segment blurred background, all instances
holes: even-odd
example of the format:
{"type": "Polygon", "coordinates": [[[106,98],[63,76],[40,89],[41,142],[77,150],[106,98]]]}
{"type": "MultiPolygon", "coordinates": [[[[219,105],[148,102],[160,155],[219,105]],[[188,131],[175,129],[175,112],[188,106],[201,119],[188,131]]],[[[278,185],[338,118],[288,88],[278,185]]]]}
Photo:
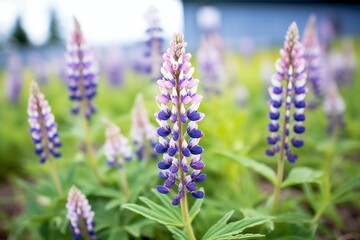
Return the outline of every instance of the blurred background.
{"type": "MultiPolygon", "coordinates": [[[[307,137],[310,144],[303,151],[304,164],[316,166],[316,144],[326,139],[332,126],[327,109],[326,100],[343,96],[335,105],[346,127],[342,135],[348,142],[349,151],[345,156],[352,160],[343,172],[344,176],[358,169],[360,146],[353,142],[360,140],[360,99],[358,93],[360,89],[359,64],[360,50],[360,5],[346,2],[298,1],[271,1],[152,0],[134,0],[128,1],[106,0],[0,0],[0,180],[0,205],[5,211],[1,212],[0,219],[16,216],[21,210],[21,197],[15,193],[12,180],[16,177],[33,179],[40,171],[37,163],[28,129],[26,108],[30,81],[36,79],[51,105],[65,143],[73,141],[66,131],[74,122],[71,116],[66,83],[66,64],[64,56],[67,40],[72,30],[74,16],[79,21],[88,44],[94,52],[99,71],[99,94],[95,101],[99,110],[94,122],[100,121],[103,116],[113,117],[117,123],[122,124],[125,133],[129,132],[130,120],[129,113],[136,93],[143,92],[149,115],[156,111],[154,96],[158,93],[155,81],[160,75],[161,55],[167,48],[171,36],[174,32],[183,31],[191,53],[196,76],[201,79],[201,91],[209,101],[203,104],[203,110],[208,116],[204,123],[204,130],[209,137],[205,140],[204,146],[216,146],[245,153],[272,165],[275,161],[264,157],[268,106],[266,102],[268,98],[267,90],[279,50],[282,46],[287,28],[293,20],[297,22],[301,38],[310,16],[316,16],[316,27],[324,60],[322,89],[324,97],[319,100],[311,92],[309,99],[314,118],[306,123],[315,128],[307,137]],[[158,43],[158,58],[148,58],[153,50],[154,42],[158,43]],[[336,90],[323,87],[336,82],[336,90]],[[232,124],[224,124],[225,119],[234,119],[232,124]],[[214,108],[221,109],[219,114],[214,108]]],[[[64,144],[64,159],[71,159],[79,147],[64,144]]],[[[95,126],[93,133],[99,145],[103,142],[103,128],[95,126]]],[[[0,231],[7,228],[6,223],[1,222],[0,231]]],[[[209,172],[217,168],[209,162],[209,172]]]]}

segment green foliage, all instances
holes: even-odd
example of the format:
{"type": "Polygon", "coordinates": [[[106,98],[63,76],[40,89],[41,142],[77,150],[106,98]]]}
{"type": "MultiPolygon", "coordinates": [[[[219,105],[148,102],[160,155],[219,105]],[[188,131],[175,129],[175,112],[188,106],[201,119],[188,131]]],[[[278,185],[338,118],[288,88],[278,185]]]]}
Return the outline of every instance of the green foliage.
{"type": "Polygon", "coordinates": [[[260,217],[245,219],[233,222],[227,224],[227,222],[235,211],[231,211],[226,214],[215,224],[206,232],[202,239],[203,240],[215,240],[236,239],[240,239],[257,238],[265,236],[261,234],[240,234],[247,228],[248,228],[260,225],[268,221],[270,219],[267,217],[260,217]]]}

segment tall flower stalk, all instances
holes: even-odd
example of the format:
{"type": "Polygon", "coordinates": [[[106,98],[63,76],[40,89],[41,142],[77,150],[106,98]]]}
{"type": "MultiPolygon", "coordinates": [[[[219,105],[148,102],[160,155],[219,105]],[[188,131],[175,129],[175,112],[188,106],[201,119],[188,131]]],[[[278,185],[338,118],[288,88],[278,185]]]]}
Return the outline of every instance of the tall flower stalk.
{"type": "Polygon", "coordinates": [[[276,213],[279,202],[280,192],[283,178],[284,166],[284,158],[286,157],[289,162],[293,163],[298,159],[298,155],[293,153],[292,149],[289,142],[290,134],[291,106],[295,108],[292,119],[294,123],[292,128],[294,136],[291,139],[291,146],[298,149],[304,145],[304,141],[299,139],[299,135],[305,132],[305,128],[303,125],[305,118],[304,112],[306,104],[305,99],[307,91],[306,84],[305,61],[303,57],[303,49],[302,45],[299,41],[299,34],[297,26],[295,22],[290,25],[286,35],[284,45],[280,52],[281,56],[276,62],[275,66],[277,72],[271,77],[272,87],[268,88],[271,99],[269,103],[270,108],[269,117],[271,121],[267,127],[271,133],[267,140],[268,143],[271,147],[265,151],[268,156],[273,156],[279,152],[279,158],[277,168],[277,179],[273,195],[272,215],[276,213]],[[284,111],[280,112],[282,106],[284,111]]]}
{"type": "Polygon", "coordinates": [[[108,160],[108,165],[112,167],[117,164],[119,168],[120,180],[121,185],[123,189],[125,195],[128,197],[130,193],[128,185],[124,168],[124,161],[130,161],[132,157],[131,156],[131,149],[128,144],[128,140],[122,135],[119,128],[115,124],[108,120],[105,120],[106,130],[105,134],[106,136],[106,142],[104,148],[106,156],[108,160]]]}
{"type": "Polygon", "coordinates": [[[147,51],[145,52],[145,56],[150,58],[150,63],[151,65],[149,69],[151,73],[151,77],[155,80],[161,77],[160,68],[161,68],[162,60],[161,56],[163,52],[163,40],[162,33],[163,31],[160,24],[160,20],[158,11],[159,10],[152,6],[147,9],[144,15],[145,20],[147,21],[148,27],[146,31],[149,37],[146,43],[147,47],[147,51]]]}
{"type": "Polygon", "coordinates": [[[95,105],[93,103],[93,99],[96,95],[97,81],[97,72],[93,57],[88,46],[85,41],[84,37],[79,24],[75,18],[74,21],[75,28],[71,35],[68,43],[66,56],[67,62],[67,75],[68,87],[70,91],[70,99],[75,102],[71,111],[75,114],[81,113],[83,116],[83,123],[85,131],[86,149],[89,155],[88,162],[92,168],[97,179],[101,183],[101,179],[100,174],[97,168],[93,147],[91,141],[91,136],[89,122],[91,116],[95,113],[96,109],[95,105]]]}
{"type": "Polygon", "coordinates": [[[189,239],[196,239],[192,229],[188,211],[187,196],[188,191],[194,198],[204,198],[204,192],[197,190],[196,183],[204,181],[207,175],[200,172],[204,167],[201,154],[204,149],[198,144],[204,133],[198,129],[197,123],[203,119],[205,115],[198,110],[202,97],[196,93],[199,80],[192,77],[194,70],[190,63],[191,55],[185,52],[187,46],[182,33],[175,33],[170,42],[170,47],[163,56],[164,62],[161,71],[164,77],[157,82],[161,92],[156,98],[160,111],[155,114],[156,119],[160,126],[157,130],[159,137],[159,143],[155,146],[155,150],[159,153],[163,154],[163,160],[158,163],[158,167],[161,169],[159,176],[165,180],[164,185],[157,186],[157,190],[161,193],[166,194],[171,191],[175,194],[175,198],[171,201],[173,205],[181,205],[182,215],[185,229],[188,235],[189,239]],[[177,191],[172,190],[177,184],[177,191]]]}
{"type": "Polygon", "coordinates": [[[70,222],[70,230],[72,231],[74,240],[84,239],[85,240],[96,240],[95,230],[94,232],[95,221],[93,220],[95,213],[91,210],[91,206],[86,198],[78,188],[74,186],[72,186],[69,192],[66,207],[68,211],[67,216],[70,222]]]}
{"type": "Polygon", "coordinates": [[[151,154],[152,158],[156,159],[157,155],[156,151],[153,149],[157,142],[157,137],[156,133],[155,128],[150,122],[148,117],[143,98],[141,94],[136,96],[135,103],[132,109],[132,125],[130,133],[135,147],[136,154],[139,160],[143,159],[145,155],[151,155],[145,152],[151,149],[151,154]]]}
{"type": "Polygon", "coordinates": [[[320,82],[321,58],[321,49],[318,37],[318,34],[316,30],[316,19],[315,15],[311,15],[308,21],[307,26],[304,32],[302,41],[304,48],[304,58],[306,61],[306,70],[307,78],[310,83],[315,96],[318,98],[322,97],[320,82]]]}
{"type": "Polygon", "coordinates": [[[57,170],[53,158],[58,158],[62,155],[58,152],[61,144],[54,116],[51,112],[51,109],[47,101],[44,96],[40,91],[39,87],[35,81],[32,81],[30,88],[30,94],[28,102],[28,107],[27,111],[29,116],[30,132],[32,136],[32,139],[35,145],[35,152],[40,158],[40,163],[45,163],[45,161],[48,161],[50,165],[50,170],[58,192],[61,197],[63,194],[63,192],[61,184],[57,170]]]}

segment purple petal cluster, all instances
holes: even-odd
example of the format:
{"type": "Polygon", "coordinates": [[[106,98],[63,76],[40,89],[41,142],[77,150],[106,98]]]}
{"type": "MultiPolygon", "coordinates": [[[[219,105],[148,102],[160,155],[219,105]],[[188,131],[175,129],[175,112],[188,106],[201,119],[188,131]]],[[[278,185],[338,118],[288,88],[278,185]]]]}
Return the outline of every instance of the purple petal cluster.
{"type": "Polygon", "coordinates": [[[75,28],[70,37],[67,47],[66,59],[67,61],[67,77],[68,87],[70,91],[70,99],[75,102],[71,111],[75,114],[79,113],[80,109],[85,115],[88,120],[95,113],[96,109],[95,105],[93,103],[93,99],[96,95],[97,83],[97,72],[94,61],[93,56],[88,46],[85,41],[83,34],[80,27],[79,23],[75,19],[75,28]]]}
{"type": "Polygon", "coordinates": [[[106,130],[105,134],[106,136],[106,140],[104,148],[105,154],[107,158],[107,162],[109,166],[114,166],[116,162],[121,169],[124,165],[124,160],[129,161],[131,160],[131,149],[125,136],[122,135],[119,128],[113,123],[108,120],[107,119],[105,123],[106,125],[106,130]]]}
{"type": "Polygon", "coordinates": [[[320,98],[322,94],[320,84],[321,53],[321,49],[315,25],[316,23],[316,16],[311,16],[309,20],[306,28],[304,32],[302,41],[304,48],[304,58],[306,62],[306,70],[307,78],[310,82],[314,93],[316,97],[320,98]]]}
{"type": "Polygon", "coordinates": [[[147,41],[146,40],[147,49],[144,56],[150,58],[151,67],[146,69],[151,72],[152,79],[158,79],[161,75],[160,71],[162,60],[161,56],[163,53],[163,47],[162,49],[163,41],[162,34],[163,30],[160,26],[160,20],[158,15],[158,11],[155,7],[150,7],[146,12],[144,17],[148,23],[148,28],[146,31],[149,37],[147,41]]]}
{"type": "Polygon", "coordinates": [[[8,61],[7,72],[6,80],[5,84],[6,92],[7,97],[12,104],[16,104],[18,101],[23,84],[23,80],[22,71],[23,67],[22,63],[21,58],[17,53],[12,53],[9,57],[8,61]]]}
{"type": "Polygon", "coordinates": [[[161,169],[159,176],[166,181],[162,186],[157,186],[157,190],[161,193],[168,193],[177,186],[177,192],[175,197],[172,202],[173,205],[178,205],[184,195],[189,191],[194,198],[204,198],[204,192],[197,190],[196,183],[204,181],[207,175],[200,172],[204,167],[201,154],[204,150],[198,143],[203,136],[203,132],[198,129],[198,122],[202,120],[205,115],[198,110],[202,97],[196,93],[199,80],[192,77],[194,70],[190,62],[191,54],[184,52],[187,46],[182,33],[174,34],[170,42],[170,47],[163,56],[164,62],[161,70],[163,77],[157,82],[161,92],[156,98],[160,111],[155,114],[156,119],[160,126],[157,130],[159,138],[159,143],[155,146],[155,150],[159,153],[163,154],[163,159],[157,165],[161,169]]]}
{"type": "Polygon", "coordinates": [[[72,231],[74,240],[80,240],[84,236],[88,236],[82,239],[97,240],[94,229],[95,225],[95,221],[93,220],[95,213],[91,210],[91,206],[86,198],[76,186],[72,186],[69,192],[66,207],[68,211],[67,213],[67,217],[70,222],[70,230],[72,231]]]}
{"type": "Polygon", "coordinates": [[[334,132],[335,127],[339,126],[340,127],[344,127],[345,125],[343,117],[344,112],[346,107],[345,103],[343,99],[339,93],[338,88],[335,81],[331,79],[326,86],[324,102],[324,109],[325,113],[329,120],[329,123],[327,128],[327,132],[330,134],[334,132]]]}
{"type": "Polygon", "coordinates": [[[269,89],[270,99],[269,104],[270,108],[269,117],[271,121],[267,126],[271,134],[267,138],[267,142],[271,147],[265,151],[268,156],[273,156],[280,151],[284,151],[289,162],[295,162],[298,157],[290,147],[289,139],[291,130],[294,135],[290,140],[292,147],[299,148],[304,145],[304,141],[299,139],[299,135],[305,132],[305,127],[303,124],[305,117],[304,111],[306,106],[305,98],[307,91],[306,85],[305,61],[303,57],[303,49],[302,45],[299,41],[299,34],[297,26],[294,21],[290,26],[285,37],[284,48],[280,50],[281,57],[277,60],[275,65],[276,69],[276,73],[272,77],[271,81],[272,85],[269,89]],[[290,130],[290,120],[292,119],[294,123],[290,130]],[[282,122],[282,133],[279,134],[282,122]],[[294,109],[291,117],[292,105],[294,109]],[[282,112],[282,106],[285,106],[282,112]]]}
{"type": "Polygon", "coordinates": [[[132,110],[132,119],[131,136],[136,150],[136,154],[139,160],[143,160],[148,145],[151,146],[152,151],[151,155],[155,160],[157,158],[157,154],[155,150],[153,150],[157,142],[157,137],[155,128],[149,121],[147,113],[142,95],[138,95],[136,98],[135,103],[132,110]]]}
{"type": "Polygon", "coordinates": [[[57,127],[54,116],[51,112],[51,109],[48,103],[44,96],[40,91],[37,83],[33,81],[31,84],[30,94],[28,102],[28,107],[27,111],[29,116],[30,132],[32,136],[32,139],[35,145],[35,153],[40,156],[40,163],[43,163],[51,156],[58,158],[61,155],[58,150],[61,146],[61,141],[60,143],[57,127]]]}

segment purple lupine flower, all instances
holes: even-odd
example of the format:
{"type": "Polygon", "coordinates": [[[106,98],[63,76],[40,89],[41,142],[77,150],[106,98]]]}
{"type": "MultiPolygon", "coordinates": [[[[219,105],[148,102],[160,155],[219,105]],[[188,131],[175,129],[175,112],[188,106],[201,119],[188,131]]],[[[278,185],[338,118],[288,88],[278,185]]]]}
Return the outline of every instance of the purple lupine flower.
{"type": "Polygon", "coordinates": [[[67,75],[68,87],[70,91],[70,99],[75,102],[71,111],[75,114],[77,114],[82,106],[86,109],[82,109],[87,119],[90,119],[91,115],[95,113],[96,109],[95,105],[93,103],[93,99],[96,95],[97,81],[97,70],[94,61],[93,56],[88,46],[85,41],[84,37],[79,24],[75,18],[74,22],[76,27],[72,33],[68,42],[67,49],[66,57],[67,63],[67,75]]]}
{"type": "Polygon", "coordinates": [[[203,37],[200,42],[200,46],[197,52],[197,61],[201,76],[203,80],[203,86],[204,90],[210,94],[220,94],[220,87],[221,78],[223,74],[223,70],[222,57],[221,53],[213,41],[214,39],[210,37],[203,37]]]}
{"type": "Polygon", "coordinates": [[[67,217],[70,222],[70,230],[72,231],[74,240],[80,240],[84,236],[88,236],[83,239],[97,240],[94,229],[95,225],[95,221],[93,220],[95,213],[91,210],[91,206],[86,198],[78,188],[74,186],[72,186],[69,192],[66,207],[68,211],[67,213],[67,217]]]}
{"type": "Polygon", "coordinates": [[[7,72],[6,83],[5,81],[6,95],[7,97],[12,104],[16,104],[19,98],[20,94],[23,84],[22,68],[23,68],[21,59],[19,55],[15,53],[12,53],[9,57],[8,61],[7,72]]]}
{"type": "Polygon", "coordinates": [[[273,156],[281,150],[281,155],[284,151],[289,162],[294,162],[297,160],[298,156],[292,152],[289,142],[290,130],[291,106],[296,107],[292,117],[294,121],[294,124],[292,128],[295,135],[291,140],[292,147],[299,148],[304,145],[304,141],[299,139],[298,135],[306,131],[303,125],[305,118],[304,112],[306,104],[305,99],[307,91],[306,84],[305,61],[303,57],[303,49],[302,45],[299,41],[299,35],[297,26],[294,21],[289,27],[285,38],[284,47],[280,52],[281,56],[276,62],[275,66],[277,72],[271,77],[272,87],[269,88],[269,92],[271,99],[269,103],[270,108],[269,117],[271,121],[268,126],[271,135],[267,137],[267,141],[271,148],[266,150],[266,154],[269,156],[273,156]],[[281,125],[279,120],[281,116],[284,118],[284,126],[282,126],[282,134],[280,135],[279,133],[281,125]],[[285,108],[283,113],[280,112],[284,102],[285,102],[285,108]],[[281,145],[279,146],[278,141],[281,145]]]}
{"type": "Polygon", "coordinates": [[[203,97],[196,93],[199,80],[192,77],[194,70],[190,63],[191,53],[184,53],[187,46],[182,33],[174,34],[170,42],[170,47],[163,56],[164,62],[161,71],[164,77],[157,82],[161,92],[156,98],[160,111],[155,114],[156,119],[160,126],[157,130],[159,137],[159,143],[155,146],[155,150],[159,153],[163,154],[163,160],[158,163],[158,167],[161,169],[159,176],[165,180],[164,185],[156,187],[160,193],[169,193],[172,188],[176,185],[178,186],[178,192],[172,202],[173,205],[178,205],[182,197],[189,191],[194,198],[204,198],[204,193],[196,189],[196,182],[201,182],[205,180],[206,174],[200,172],[205,166],[202,160],[202,156],[203,148],[197,144],[203,136],[203,132],[198,129],[198,122],[202,120],[205,115],[197,111],[203,97]]]}
{"type": "Polygon", "coordinates": [[[105,120],[106,130],[105,134],[106,138],[106,140],[104,148],[105,154],[107,158],[107,162],[109,166],[114,166],[116,162],[121,169],[124,165],[124,160],[129,161],[131,160],[131,149],[125,136],[122,135],[119,128],[115,124],[108,120],[105,120]]]}
{"type": "Polygon", "coordinates": [[[149,121],[146,109],[144,103],[142,95],[138,94],[136,97],[135,103],[132,110],[132,125],[130,133],[136,150],[136,154],[139,160],[143,159],[146,149],[147,145],[150,145],[152,150],[152,156],[155,160],[157,156],[156,150],[153,150],[157,142],[157,137],[155,128],[149,121]]]}
{"type": "Polygon", "coordinates": [[[325,90],[324,109],[325,113],[329,120],[329,123],[327,128],[327,132],[330,134],[332,133],[336,126],[343,127],[345,126],[344,119],[343,121],[343,116],[346,106],[343,99],[339,93],[338,88],[335,81],[334,80],[330,80],[326,85],[325,90]]]}
{"type": "Polygon", "coordinates": [[[146,41],[147,49],[144,55],[150,59],[151,67],[147,69],[150,70],[152,79],[157,79],[161,77],[161,73],[160,70],[162,62],[162,57],[163,51],[162,47],[163,43],[162,33],[163,31],[160,25],[160,20],[159,16],[158,9],[152,6],[145,12],[144,17],[148,24],[148,28],[146,32],[150,38],[146,41]]]}
{"type": "Polygon", "coordinates": [[[125,71],[124,65],[123,58],[121,50],[113,46],[108,49],[105,60],[104,67],[106,78],[111,86],[120,86],[123,84],[124,76],[124,69],[125,71]]]}
{"type": "Polygon", "coordinates": [[[47,101],[44,96],[40,91],[37,83],[33,81],[30,88],[30,94],[28,102],[28,109],[27,109],[29,116],[30,132],[32,136],[32,139],[35,145],[35,153],[40,156],[40,163],[44,163],[50,156],[56,157],[56,158],[60,157],[59,149],[61,146],[61,141],[60,143],[57,127],[54,116],[51,112],[51,109],[47,101]]]}
{"type": "Polygon", "coordinates": [[[311,84],[313,92],[317,98],[321,97],[320,79],[321,57],[321,49],[320,44],[318,38],[318,34],[316,30],[316,18],[313,14],[309,19],[305,30],[303,36],[302,43],[304,47],[304,58],[306,61],[306,70],[307,78],[311,84]]]}

